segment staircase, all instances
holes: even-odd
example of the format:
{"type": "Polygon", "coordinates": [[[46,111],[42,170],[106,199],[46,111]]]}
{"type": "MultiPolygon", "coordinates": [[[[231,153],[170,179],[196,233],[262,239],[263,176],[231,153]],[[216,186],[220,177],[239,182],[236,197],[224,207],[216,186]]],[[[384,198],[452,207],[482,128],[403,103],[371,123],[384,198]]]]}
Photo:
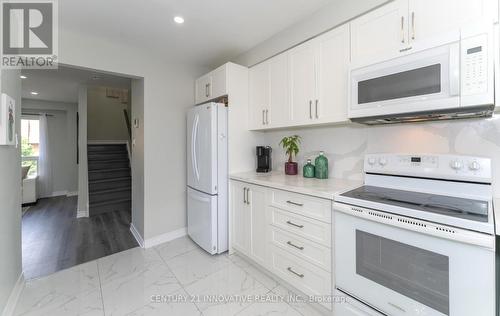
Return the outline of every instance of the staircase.
{"type": "Polygon", "coordinates": [[[92,216],[109,212],[118,211],[131,211],[131,176],[130,165],[127,148],[125,144],[100,144],[98,145],[88,145],[88,174],[89,196],[89,215],[92,216]]]}

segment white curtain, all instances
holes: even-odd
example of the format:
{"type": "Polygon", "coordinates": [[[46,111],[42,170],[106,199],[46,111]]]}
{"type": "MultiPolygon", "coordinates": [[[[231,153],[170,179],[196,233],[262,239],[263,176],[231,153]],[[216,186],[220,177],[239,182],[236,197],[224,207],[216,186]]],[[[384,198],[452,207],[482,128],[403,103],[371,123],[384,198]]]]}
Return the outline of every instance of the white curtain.
{"type": "Polygon", "coordinates": [[[40,127],[39,152],[38,175],[38,185],[39,197],[46,197],[51,196],[53,192],[52,181],[52,170],[51,159],[49,151],[48,123],[46,115],[41,115],[39,129],[40,127]]]}

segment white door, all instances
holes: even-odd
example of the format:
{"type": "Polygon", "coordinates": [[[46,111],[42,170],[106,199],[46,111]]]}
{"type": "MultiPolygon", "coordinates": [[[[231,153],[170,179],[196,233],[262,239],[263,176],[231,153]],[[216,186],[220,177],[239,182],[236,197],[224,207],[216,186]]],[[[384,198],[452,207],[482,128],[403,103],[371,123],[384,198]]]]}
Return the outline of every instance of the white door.
{"type": "Polygon", "coordinates": [[[217,220],[217,196],[211,195],[194,190],[188,187],[187,191],[188,225],[188,234],[191,238],[194,241],[201,247],[211,254],[217,253],[217,235],[218,231],[217,220]]]}
{"type": "Polygon", "coordinates": [[[280,127],[285,126],[289,123],[290,117],[289,93],[290,93],[288,85],[289,81],[288,70],[288,53],[283,53],[269,60],[269,109],[266,117],[268,122],[269,127],[280,127]]]}
{"type": "Polygon", "coordinates": [[[265,128],[266,124],[266,110],[269,104],[269,66],[268,62],[264,62],[249,69],[249,103],[250,123],[251,129],[258,129],[265,128]]]}
{"type": "Polygon", "coordinates": [[[207,103],[195,107],[189,110],[187,120],[187,156],[188,160],[187,169],[187,185],[196,190],[210,194],[217,194],[217,107],[215,103],[207,103]]]}
{"type": "Polygon", "coordinates": [[[268,251],[266,233],[267,229],[266,214],[266,188],[257,186],[249,186],[248,197],[249,212],[251,216],[251,240],[250,244],[251,258],[267,267],[267,249],[268,251]]]}
{"type": "Polygon", "coordinates": [[[400,49],[408,46],[408,0],[396,0],[385,5],[352,21],[351,24],[351,47],[352,61],[356,66],[360,66],[391,58],[400,54],[400,49]]]}
{"type": "Polygon", "coordinates": [[[348,120],[347,116],[348,90],[348,73],[350,60],[349,37],[349,25],[346,24],[331,31],[321,36],[316,39],[318,52],[317,95],[317,103],[314,110],[315,116],[318,122],[325,123],[329,123],[344,122],[348,120]]]}
{"type": "Polygon", "coordinates": [[[250,240],[251,218],[247,200],[248,198],[248,185],[240,182],[231,181],[231,239],[232,247],[241,252],[247,255],[250,255],[250,240]]]}
{"type": "Polygon", "coordinates": [[[291,105],[292,122],[298,124],[311,123],[313,119],[313,115],[312,110],[316,84],[315,65],[315,50],[312,42],[308,42],[293,49],[289,52],[290,77],[291,105]]]}

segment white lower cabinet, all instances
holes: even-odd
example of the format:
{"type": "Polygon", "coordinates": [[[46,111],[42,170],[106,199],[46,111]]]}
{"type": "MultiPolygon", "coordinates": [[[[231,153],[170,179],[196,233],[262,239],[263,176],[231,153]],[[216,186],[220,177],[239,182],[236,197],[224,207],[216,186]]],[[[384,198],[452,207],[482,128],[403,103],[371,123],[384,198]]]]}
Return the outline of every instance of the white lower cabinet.
{"type": "MultiPolygon", "coordinates": [[[[333,201],[256,185],[234,180],[231,180],[231,247],[236,251],[248,257],[279,278],[309,296],[313,296],[323,299],[333,294],[333,287],[332,229],[331,206],[333,201]]],[[[329,301],[318,302],[331,311],[332,305],[329,301]]]]}

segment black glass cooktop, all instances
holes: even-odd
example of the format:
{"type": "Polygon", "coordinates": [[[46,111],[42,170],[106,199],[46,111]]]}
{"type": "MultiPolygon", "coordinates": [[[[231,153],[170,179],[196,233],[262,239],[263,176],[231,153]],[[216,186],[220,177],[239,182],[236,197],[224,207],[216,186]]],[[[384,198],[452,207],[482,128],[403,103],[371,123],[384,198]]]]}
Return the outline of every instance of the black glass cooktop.
{"type": "Polygon", "coordinates": [[[430,194],[400,190],[371,186],[362,186],[362,187],[352,190],[341,195],[341,196],[379,203],[402,207],[410,209],[455,217],[470,220],[481,222],[488,222],[488,202],[480,200],[474,200],[470,199],[430,194]]]}

